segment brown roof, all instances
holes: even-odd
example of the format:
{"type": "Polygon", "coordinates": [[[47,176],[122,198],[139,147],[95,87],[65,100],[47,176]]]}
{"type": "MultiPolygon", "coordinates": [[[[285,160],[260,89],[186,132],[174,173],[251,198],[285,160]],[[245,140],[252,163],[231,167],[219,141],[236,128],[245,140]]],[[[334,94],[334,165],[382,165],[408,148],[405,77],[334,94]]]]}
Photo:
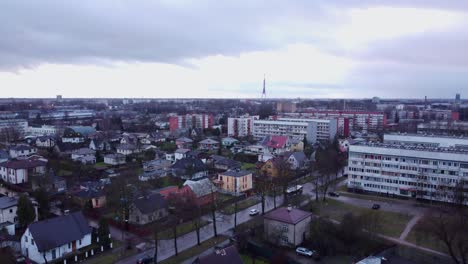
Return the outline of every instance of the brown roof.
{"type": "Polygon", "coordinates": [[[28,159],[26,160],[13,160],[0,163],[0,166],[3,167],[14,169],[26,169],[38,167],[42,166],[46,166],[47,162],[39,160],[32,160],[28,159]]]}
{"type": "Polygon", "coordinates": [[[293,208],[292,207],[289,211],[287,207],[282,207],[267,213],[264,217],[264,218],[278,221],[290,224],[294,224],[294,225],[311,216],[312,214],[309,212],[304,211],[299,209],[293,208]]]}

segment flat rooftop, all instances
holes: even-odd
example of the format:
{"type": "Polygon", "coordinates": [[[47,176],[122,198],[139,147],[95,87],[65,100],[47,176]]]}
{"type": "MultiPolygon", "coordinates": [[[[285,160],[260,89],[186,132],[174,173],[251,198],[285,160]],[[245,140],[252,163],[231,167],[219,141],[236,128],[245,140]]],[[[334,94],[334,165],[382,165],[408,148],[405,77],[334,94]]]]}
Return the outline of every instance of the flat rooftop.
{"type": "Polygon", "coordinates": [[[427,152],[445,153],[468,154],[468,149],[464,148],[454,147],[434,147],[422,145],[413,144],[397,143],[385,143],[363,142],[358,142],[350,146],[363,146],[381,148],[396,149],[409,150],[427,152]]]}

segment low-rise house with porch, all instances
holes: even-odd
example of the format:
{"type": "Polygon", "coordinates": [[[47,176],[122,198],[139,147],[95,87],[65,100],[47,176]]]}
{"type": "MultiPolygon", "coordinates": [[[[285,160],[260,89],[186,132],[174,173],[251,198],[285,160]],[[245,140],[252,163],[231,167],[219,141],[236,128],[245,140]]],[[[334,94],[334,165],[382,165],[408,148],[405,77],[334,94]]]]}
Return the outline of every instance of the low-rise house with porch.
{"type": "Polygon", "coordinates": [[[67,256],[76,252],[80,249],[91,245],[92,241],[91,237],[92,229],[89,225],[86,219],[81,212],[76,212],[70,214],[31,223],[25,231],[21,238],[21,251],[24,256],[33,261],[40,264],[48,262],[57,261],[67,256]]]}
{"type": "Polygon", "coordinates": [[[143,195],[134,200],[130,206],[129,217],[129,222],[135,224],[142,225],[150,223],[164,217],[168,215],[167,205],[166,201],[161,194],[157,193],[152,193],[147,195],[143,195]]]}
{"type": "Polygon", "coordinates": [[[215,140],[208,138],[203,140],[198,143],[199,147],[199,149],[206,150],[217,150],[220,146],[219,142],[215,140]]]}

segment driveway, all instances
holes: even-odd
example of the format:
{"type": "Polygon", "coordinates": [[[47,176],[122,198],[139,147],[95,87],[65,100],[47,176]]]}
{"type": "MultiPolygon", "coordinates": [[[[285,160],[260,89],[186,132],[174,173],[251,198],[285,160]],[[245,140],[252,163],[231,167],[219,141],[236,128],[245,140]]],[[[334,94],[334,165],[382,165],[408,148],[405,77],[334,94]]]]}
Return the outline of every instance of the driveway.
{"type": "MultiPolygon", "coordinates": [[[[234,215],[225,215],[217,212],[217,221],[216,223],[218,236],[221,234],[229,236],[232,234],[232,230],[234,223],[234,215]]],[[[175,255],[174,244],[173,238],[168,240],[159,240],[158,251],[158,261],[161,261],[175,255]]],[[[181,252],[196,245],[197,241],[196,232],[194,231],[177,238],[178,251],[181,252]]],[[[259,203],[236,213],[237,215],[237,223],[241,224],[253,218],[249,214],[250,210],[255,208],[261,212],[261,204],[259,203]]],[[[117,262],[119,264],[134,264],[140,258],[147,256],[154,256],[154,248],[150,248],[150,249],[117,262]]],[[[213,222],[200,229],[200,239],[202,242],[211,238],[214,237],[213,226],[213,222]]],[[[273,198],[268,196],[265,203],[265,212],[272,210],[274,205],[273,198]]],[[[277,206],[281,205],[283,201],[283,197],[277,197],[276,200],[277,206]]],[[[202,218],[211,222],[211,214],[202,216],[202,218]]]]}

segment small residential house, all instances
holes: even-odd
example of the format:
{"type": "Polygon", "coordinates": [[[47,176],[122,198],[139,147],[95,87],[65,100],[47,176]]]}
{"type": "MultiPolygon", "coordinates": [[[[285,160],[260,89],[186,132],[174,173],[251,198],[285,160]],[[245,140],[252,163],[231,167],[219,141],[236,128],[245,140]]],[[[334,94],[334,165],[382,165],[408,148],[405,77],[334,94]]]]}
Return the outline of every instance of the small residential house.
{"type": "Polygon", "coordinates": [[[242,264],[244,263],[241,257],[241,256],[234,245],[231,245],[221,249],[217,249],[213,252],[207,255],[200,256],[195,259],[192,263],[193,264],[220,264],[218,263],[227,264],[242,264]]]}
{"type": "Polygon", "coordinates": [[[264,215],[264,234],[266,239],[272,243],[279,245],[293,247],[300,245],[303,241],[309,237],[310,233],[311,213],[299,209],[288,207],[282,207],[271,211],[264,215]]]}
{"type": "Polygon", "coordinates": [[[28,182],[30,178],[35,175],[44,175],[47,163],[47,162],[42,160],[30,159],[26,159],[24,160],[12,160],[0,163],[0,175],[3,181],[13,184],[19,184],[28,182]]]}
{"type": "Polygon", "coordinates": [[[236,139],[231,137],[224,137],[226,138],[222,138],[221,143],[223,147],[231,147],[240,142],[236,139]]]}
{"type": "Polygon", "coordinates": [[[230,193],[238,194],[247,192],[253,188],[253,179],[252,172],[244,170],[231,170],[218,174],[218,179],[219,187],[223,190],[230,193]]]}
{"type": "Polygon", "coordinates": [[[36,138],[35,145],[39,148],[52,148],[55,146],[56,142],[55,138],[51,136],[40,136],[36,138]]]}
{"type": "Polygon", "coordinates": [[[213,167],[218,170],[224,170],[222,171],[231,170],[240,169],[242,165],[242,163],[238,161],[221,156],[217,155],[211,155],[212,161],[213,163],[213,167]]]}
{"type": "Polygon", "coordinates": [[[219,149],[220,145],[218,141],[208,138],[203,140],[198,143],[199,147],[199,149],[206,150],[215,150],[219,149]]]}
{"type": "Polygon", "coordinates": [[[87,205],[85,204],[90,204],[92,208],[100,208],[105,206],[106,204],[106,196],[105,192],[101,189],[95,188],[85,188],[73,193],[73,199],[74,199],[76,203],[83,207],[87,205]]]}
{"type": "Polygon", "coordinates": [[[275,157],[268,160],[262,165],[261,169],[261,173],[267,175],[265,176],[273,177],[277,177],[279,173],[279,166],[280,162],[282,162],[283,157],[275,157]]]}
{"type": "Polygon", "coordinates": [[[96,155],[95,151],[88,148],[82,148],[72,151],[71,158],[73,161],[77,161],[82,163],[83,164],[95,164],[96,162],[96,155]]]}
{"type": "Polygon", "coordinates": [[[304,142],[303,140],[295,139],[294,138],[289,140],[289,150],[294,152],[299,151],[301,152],[304,151],[304,142]]]}
{"type": "Polygon", "coordinates": [[[146,171],[153,171],[161,169],[168,169],[170,168],[172,164],[171,161],[163,159],[157,159],[149,161],[143,163],[143,170],[146,171]]]}
{"type": "Polygon", "coordinates": [[[215,200],[217,199],[217,190],[216,186],[212,183],[210,179],[206,178],[196,181],[192,180],[188,180],[183,183],[184,187],[181,189],[188,188],[194,193],[194,194],[197,199],[197,204],[200,206],[204,206],[210,204],[215,200]]]}
{"type": "Polygon", "coordinates": [[[27,145],[15,145],[17,146],[12,146],[9,151],[9,156],[14,159],[17,158],[24,158],[34,154],[37,153],[37,148],[27,145]]]}
{"type": "Polygon", "coordinates": [[[176,161],[171,167],[173,175],[180,177],[184,179],[200,179],[206,177],[208,174],[208,168],[200,159],[190,156],[176,161]]]}
{"type": "Polygon", "coordinates": [[[284,156],[284,157],[291,166],[291,169],[295,170],[304,168],[307,164],[308,159],[304,153],[305,152],[286,152],[284,156]]]}
{"type": "Polygon", "coordinates": [[[186,137],[176,138],[175,145],[176,143],[177,148],[182,149],[190,149],[192,148],[193,140],[189,138],[186,137]]]}
{"type": "Polygon", "coordinates": [[[89,126],[70,126],[65,129],[63,133],[62,140],[63,143],[75,143],[75,144],[84,142],[86,137],[91,134],[95,133],[96,131],[93,127],[89,126]]]}
{"type": "Polygon", "coordinates": [[[288,145],[289,137],[287,136],[273,135],[272,136],[268,136],[263,139],[261,143],[263,146],[267,148],[270,153],[276,154],[280,154],[285,152],[289,150],[288,145]]]}
{"type": "Polygon", "coordinates": [[[111,146],[109,142],[105,140],[96,138],[97,139],[92,139],[89,144],[89,149],[96,151],[107,151],[111,150],[111,146]]]}
{"type": "Polygon", "coordinates": [[[60,259],[67,255],[72,254],[80,249],[88,246],[92,244],[91,237],[92,229],[88,224],[87,220],[81,212],[76,212],[70,214],[31,223],[25,231],[21,238],[21,253],[25,256],[36,263],[41,263],[50,262],[60,259]]]}
{"type": "Polygon", "coordinates": [[[175,161],[177,161],[181,159],[186,158],[188,153],[191,151],[190,149],[181,148],[177,149],[174,153],[174,157],[175,161]]]}
{"type": "Polygon", "coordinates": [[[122,154],[118,153],[114,153],[116,154],[108,154],[104,156],[104,163],[107,164],[116,166],[118,165],[122,165],[126,163],[126,156],[122,154]]]}
{"type": "Polygon", "coordinates": [[[139,198],[135,199],[133,203],[130,206],[129,218],[129,222],[132,223],[142,225],[150,223],[164,217],[168,215],[167,205],[166,201],[161,194],[157,193],[152,193],[152,194],[140,196],[139,198]]]}
{"type": "Polygon", "coordinates": [[[8,222],[13,223],[17,223],[17,212],[16,214],[17,208],[18,198],[14,197],[13,197],[4,196],[0,197],[0,224],[2,224],[8,222]]]}
{"type": "Polygon", "coordinates": [[[135,145],[129,144],[121,144],[116,147],[116,151],[117,153],[125,155],[125,156],[140,152],[139,151],[138,149],[135,145]]]}

